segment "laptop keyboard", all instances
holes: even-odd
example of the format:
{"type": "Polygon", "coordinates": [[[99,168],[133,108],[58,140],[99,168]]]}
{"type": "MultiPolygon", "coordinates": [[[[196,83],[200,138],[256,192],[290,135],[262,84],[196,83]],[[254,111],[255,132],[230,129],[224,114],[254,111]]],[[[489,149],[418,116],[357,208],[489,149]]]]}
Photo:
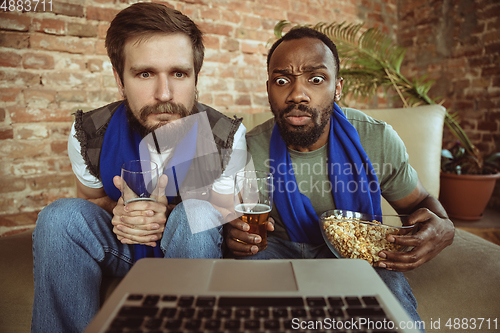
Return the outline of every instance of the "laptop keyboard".
{"type": "Polygon", "coordinates": [[[223,332],[323,332],[397,332],[393,327],[387,328],[389,319],[375,296],[357,297],[231,297],[156,295],[149,295],[131,294],[110,324],[106,332],[111,333],[123,332],[132,333],[147,332],[151,333],[178,332],[208,332],[212,333],[223,332]],[[386,325],[381,326],[385,321],[386,325]]]}

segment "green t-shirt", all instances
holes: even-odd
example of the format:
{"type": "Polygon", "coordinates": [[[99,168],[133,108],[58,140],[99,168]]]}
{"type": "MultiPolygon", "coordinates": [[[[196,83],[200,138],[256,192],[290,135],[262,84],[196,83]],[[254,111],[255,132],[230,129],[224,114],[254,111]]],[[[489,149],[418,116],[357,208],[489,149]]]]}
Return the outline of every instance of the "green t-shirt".
{"type": "MultiPolygon", "coordinates": [[[[414,190],[418,181],[418,176],[415,170],[410,166],[407,153],[404,144],[392,127],[386,123],[372,118],[357,110],[348,108],[342,108],[347,118],[359,133],[361,143],[371,161],[379,182],[382,196],[389,201],[394,201],[404,198],[414,190]]],[[[328,176],[328,168],[339,168],[344,173],[357,171],[349,169],[355,167],[334,162],[327,166],[328,144],[318,149],[311,152],[300,152],[289,149],[297,185],[301,193],[307,196],[311,201],[313,207],[318,216],[325,211],[335,207],[332,191],[341,186],[348,186],[349,190],[356,189],[357,183],[347,184],[339,182],[331,183],[328,176]]],[[[269,146],[274,123],[274,118],[249,131],[246,135],[248,150],[252,158],[255,169],[270,172],[269,146]]],[[[269,234],[278,237],[289,240],[289,235],[275,205],[270,215],[275,219],[275,231],[269,234]]],[[[294,186],[290,184],[281,184],[286,191],[294,190],[285,186],[294,186]]],[[[369,184],[360,184],[359,186],[369,186],[369,184]]],[[[283,170],[274,170],[278,172],[286,172],[283,170]]],[[[284,167],[278,164],[278,168],[284,167]]]]}

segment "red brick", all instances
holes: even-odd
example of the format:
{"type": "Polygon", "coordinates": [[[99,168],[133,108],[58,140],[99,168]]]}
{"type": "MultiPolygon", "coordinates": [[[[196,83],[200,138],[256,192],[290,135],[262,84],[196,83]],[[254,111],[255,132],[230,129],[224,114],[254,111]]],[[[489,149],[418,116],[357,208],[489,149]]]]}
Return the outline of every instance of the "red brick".
{"type": "Polygon", "coordinates": [[[74,90],[70,91],[59,91],[56,95],[56,101],[59,102],[65,102],[82,103],[86,101],[86,91],[78,90],[74,90]]]}
{"type": "Polygon", "coordinates": [[[0,101],[5,102],[15,102],[17,98],[17,96],[21,93],[21,89],[17,88],[0,88],[0,101]]]}
{"type": "Polygon", "coordinates": [[[89,59],[87,63],[87,69],[91,72],[101,72],[103,69],[103,61],[100,59],[89,59]]]}
{"type": "Polygon", "coordinates": [[[236,24],[240,24],[241,20],[241,16],[233,11],[227,10],[220,10],[221,14],[221,21],[223,22],[236,24]]]}
{"type": "Polygon", "coordinates": [[[0,47],[12,48],[17,49],[21,49],[28,48],[29,46],[29,35],[22,33],[4,31],[0,31],[0,47]]]}
{"type": "Polygon", "coordinates": [[[237,105],[252,105],[250,96],[245,94],[243,95],[239,95],[236,100],[235,103],[237,105]]]}
{"type": "Polygon", "coordinates": [[[230,62],[232,59],[232,57],[230,53],[221,53],[217,52],[216,54],[206,54],[205,57],[205,62],[209,62],[211,61],[221,63],[226,63],[224,64],[230,63],[230,62]]]}
{"type": "Polygon", "coordinates": [[[40,84],[40,74],[25,72],[17,70],[1,71],[0,69],[0,81],[5,82],[9,82],[11,85],[27,87],[35,86],[40,84]]]}
{"type": "Polygon", "coordinates": [[[277,11],[275,7],[267,5],[263,5],[262,3],[255,3],[255,5],[253,5],[253,14],[260,17],[265,17],[269,18],[274,19],[277,21],[285,19],[287,19],[288,18],[284,17],[285,13],[282,11],[278,10],[277,11]]]}
{"type": "Polygon", "coordinates": [[[6,13],[2,12],[0,15],[0,29],[5,30],[28,31],[29,27],[31,23],[31,17],[21,14],[21,15],[10,13],[6,13]]]}
{"type": "Polygon", "coordinates": [[[53,3],[53,13],[67,16],[78,17],[84,17],[84,7],[81,5],[66,3],[59,1],[54,0],[53,3]]]}
{"type": "Polygon", "coordinates": [[[25,103],[28,105],[45,105],[45,106],[51,103],[55,102],[56,91],[50,90],[27,89],[23,91],[25,103]]]}
{"type": "MultiPolygon", "coordinates": [[[[4,129],[0,128],[0,140],[13,139],[14,137],[14,132],[12,128],[8,128],[4,129]]],[[[4,142],[3,144],[5,144],[4,142]]]]}
{"type": "Polygon", "coordinates": [[[481,121],[483,122],[479,122],[478,125],[477,129],[481,131],[481,130],[495,132],[499,130],[498,128],[498,124],[495,122],[485,121],[481,121]]]}
{"type": "Polygon", "coordinates": [[[243,15],[243,26],[247,28],[259,29],[261,26],[262,21],[261,17],[247,15],[243,15]]]}
{"type": "Polygon", "coordinates": [[[234,104],[233,98],[231,94],[215,94],[215,97],[214,104],[218,106],[229,106],[234,104]]]}
{"type": "Polygon", "coordinates": [[[67,140],[62,140],[64,141],[55,141],[51,143],[51,151],[55,154],[59,154],[57,155],[63,154],[67,154],[67,150],[68,142],[67,140]]]}
{"type": "Polygon", "coordinates": [[[107,55],[107,51],[105,47],[105,41],[103,40],[98,40],[95,45],[95,54],[100,55],[107,55]]]}
{"type": "Polygon", "coordinates": [[[23,56],[23,67],[26,69],[54,69],[54,59],[51,55],[47,54],[43,54],[38,52],[36,53],[25,53],[23,56]]]}
{"type": "Polygon", "coordinates": [[[93,20],[111,22],[116,15],[119,11],[120,10],[112,8],[96,7],[87,7],[86,10],[86,15],[88,20],[93,20]]]}
{"type": "Polygon", "coordinates": [[[235,12],[247,13],[251,12],[251,8],[250,5],[248,1],[229,1],[227,4],[227,8],[232,11],[235,12]]]}
{"type": "Polygon", "coordinates": [[[55,174],[53,175],[45,175],[47,176],[33,178],[28,180],[29,186],[32,190],[50,190],[55,188],[59,188],[70,187],[74,185],[75,181],[73,175],[63,175],[55,174]]]}
{"type": "Polygon", "coordinates": [[[222,44],[221,48],[222,50],[226,50],[230,52],[239,51],[239,48],[240,44],[238,40],[231,38],[224,38],[222,44]]]}
{"type": "Polygon", "coordinates": [[[34,18],[33,21],[32,26],[35,30],[37,32],[43,32],[49,34],[60,35],[64,35],[66,31],[65,22],[60,20],[50,19],[42,19],[34,18]]]}
{"type": "Polygon", "coordinates": [[[31,45],[32,49],[42,49],[52,51],[57,51],[73,53],[78,54],[92,54],[94,51],[94,46],[95,42],[91,40],[87,40],[75,37],[58,37],[50,35],[45,35],[35,34],[30,37],[31,45]]]}
{"type": "Polygon", "coordinates": [[[101,39],[105,39],[106,37],[107,31],[109,28],[109,24],[104,23],[100,23],[98,26],[98,38],[101,39]]]}
{"type": "Polygon", "coordinates": [[[23,123],[46,122],[68,122],[72,121],[72,118],[70,110],[51,110],[39,108],[14,107],[10,107],[8,110],[12,121],[16,123],[23,123]]]}
{"type": "Polygon", "coordinates": [[[231,26],[226,24],[212,23],[203,22],[199,24],[201,31],[206,34],[210,34],[226,36],[232,36],[233,34],[234,28],[231,26]]]}
{"type": "Polygon", "coordinates": [[[256,43],[252,43],[247,41],[243,41],[241,44],[241,52],[244,53],[251,53],[249,54],[255,53],[259,53],[259,45],[256,43]]]}
{"type": "Polygon", "coordinates": [[[22,58],[22,56],[14,52],[4,52],[0,51],[0,67],[16,67],[20,66],[22,58]]]}
{"type": "Polygon", "coordinates": [[[77,23],[73,22],[69,22],[68,25],[67,30],[67,34],[70,36],[85,37],[97,37],[98,35],[98,29],[96,24],[87,23],[85,24],[77,23]]]}
{"type": "Polygon", "coordinates": [[[49,133],[46,127],[40,124],[22,124],[21,126],[17,126],[16,129],[16,139],[19,140],[44,139],[49,138],[49,133]]]}
{"type": "Polygon", "coordinates": [[[0,122],[4,122],[6,117],[6,112],[4,108],[0,108],[0,122]]]}
{"type": "Polygon", "coordinates": [[[201,17],[205,20],[220,21],[221,16],[220,11],[216,8],[202,8],[201,10],[200,8],[200,13],[201,17]]]}
{"type": "Polygon", "coordinates": [[[26,187],[26,180],[22,178],[15,178],[10,177],[6,178],[2,178],[2,186],[0,186],[0,193],[6,193],[23,191],[26,187]]]}
{"type": "Polygon", "coordinates": [[[207,49],[212,49],[219,50],[220,46],[220,37],[216,36],[205,35],[203,38],[205,47],[207,49]]]}

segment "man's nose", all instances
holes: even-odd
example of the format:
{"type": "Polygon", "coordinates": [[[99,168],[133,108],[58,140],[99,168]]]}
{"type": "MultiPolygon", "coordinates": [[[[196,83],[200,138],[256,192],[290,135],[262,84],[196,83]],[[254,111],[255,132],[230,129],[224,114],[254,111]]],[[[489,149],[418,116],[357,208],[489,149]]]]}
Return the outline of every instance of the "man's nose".
{"type": "Polygon", "coordinates": [[[295,80],[292,85],[291,88],[289,95],[287,97],[287,103],[293,103],[297,104],[302,103],[309,103],[310,101],[310,97],[306,88],[304,84],[299,81],[301,80],[295,80]]]}
{"type": "Polygon", "coordinates": [[[171,88],[169,84],[169,82],[166,76],[160,75],[159,74],[156,84],[155,98],[159,101],[163,102],[170,101],[173,97],[172,89],[171,88]]]}

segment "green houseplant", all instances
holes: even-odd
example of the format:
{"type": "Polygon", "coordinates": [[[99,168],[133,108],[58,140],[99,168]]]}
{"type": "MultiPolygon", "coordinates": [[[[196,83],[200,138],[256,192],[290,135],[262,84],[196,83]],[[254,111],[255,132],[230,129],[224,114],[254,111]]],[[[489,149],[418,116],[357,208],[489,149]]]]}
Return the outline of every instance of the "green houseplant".
{"type": "MultiPolygon", "coordinates": [[[[405,107],[412,107],[424,104],[437,104],[436,99],[429,98],[428,93],[435,81],[425,76],[409,79],[402,74],[400,69],[406,52],[406,48],[399,46],[388,36],[376,28],[364,29],[363,24],[331,23],[320,23],[314,25],[305,25],[326,34],[336,44],[339,56],[342,60],[339,75],[344,78],[344,94],[350,94],[354,98],[363,97],[370,98],[376,94],[381,86],[386,91],[394,91],[405,107]]],[[[481,152],[475,147],[459,124],[458,115],[445,112],[445,123],[449,130],[457,139],[457,148],[442,151],[441,177],[441,190],[440,199],[450,216],[466,219],[479,219],[492,194],[496,179],[500,177],[497,164],[500,157],[500,153],[485,158],[481,152]],[[470,176],[467,183],[474,182],[475,178],[482,179],[478,181],[485,184],[484,179],[488,179],[488,188],[472,191],[466,188],[462,194],[455,185],[448,190],[449,183],[448,174],[460,181],[462,175],[470,176]],[[472,211],[464,212],[464,207],[479,197],[474,191],[482,192],[483,202],[474,204],[472,211]],[[455,212],[454,203],[457,203],[461,211],[455,212]],[[457,194],[458,198],[449,196],[449,194],[457,194]],[[472,195],[472,199],[467,195],[472,195]]],[[[291,26],[290,22],[284,20],[277,23],[274,30],[275,38],[281,38],[284,29],[291,26]]],[[[292,29],[301,25],[295,25],[292,29]]]]}

